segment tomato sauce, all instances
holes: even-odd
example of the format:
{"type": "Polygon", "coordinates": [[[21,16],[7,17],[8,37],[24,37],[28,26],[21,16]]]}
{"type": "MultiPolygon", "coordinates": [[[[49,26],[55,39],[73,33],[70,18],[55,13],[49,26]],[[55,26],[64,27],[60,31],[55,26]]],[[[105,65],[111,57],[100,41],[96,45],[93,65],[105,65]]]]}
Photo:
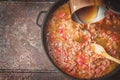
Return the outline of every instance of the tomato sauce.
{"type": "Polygon", "coordinates": [[[120,33],[114,28],[120,27],[120,17],[117,15],[111,12],[108,12],[107,16],[102,20],[96,23],[90,25],[90,27],[86,27],[88,26],[84,24],[78,24],[72,21],[71,19],[69,7],[67,3],[58,8],[53,14],[52,16],[49,20],[46,27],[46,38],[47,47],[49,51],[49,54],[52,58],[54,62],[61,70],[67,74],[77,78],[85,79],[98,78],[103,76],[111,72],[116,68],[118,64],[103,57],[102,57],[93,51],[90,50],[90,44],[92,43],[96,43],[104,47],[107,52],[112,56],[116,58],[120,59],[120,33]]]}

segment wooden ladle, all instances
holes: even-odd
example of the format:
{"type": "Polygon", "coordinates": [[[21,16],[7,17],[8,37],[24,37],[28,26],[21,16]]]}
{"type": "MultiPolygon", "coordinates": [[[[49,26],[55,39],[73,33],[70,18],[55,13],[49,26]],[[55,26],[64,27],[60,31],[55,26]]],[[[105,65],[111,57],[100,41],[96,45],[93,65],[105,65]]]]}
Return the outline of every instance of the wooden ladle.
{"type": "Polygon", "coordinates": [[[109,55],[101,45],[94,43],[93,42],[90,46],[91,50],[100,55],[104,57],[117,63],[120,64],[120,60],[113,57],[109,55]]]}

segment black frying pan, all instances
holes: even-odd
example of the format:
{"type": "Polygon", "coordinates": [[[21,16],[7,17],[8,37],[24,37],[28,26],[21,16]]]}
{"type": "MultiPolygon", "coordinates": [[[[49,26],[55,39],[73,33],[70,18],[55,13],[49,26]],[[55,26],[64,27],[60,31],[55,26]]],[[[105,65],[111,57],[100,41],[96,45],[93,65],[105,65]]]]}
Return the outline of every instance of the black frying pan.
{"type": "MultiPolygon", "coordinates": [[[[45,27],[49,19],[52,15],[53,12],[59,7],[68,1],[69,0],[61,0],[57,1],[48,11],[40,11],[36,21],[36,23],[41,29],[41,37],[43,49],[44,49],[46,54],[47,54],[48,58],[51,62],[57,69],[68,77],[72,78],[72,80],[86,80],[84,79],[79,79],[71,76],[67,74],[57,67],[55,63],[53,61],[51,57],[48,53],[49,52],[47,48],[46,39],[46,35],[45,37],[46,32],[46,28],[48,27],[45,27]],[[45,12],[46,15],[43,20],[42,24],[39,24],[39,19],[42,14],[44,14],[45,12]]],[[[120,66],[118,66],[115,70],[107,75],[104,76],[96,79],[91,79],[94,80],[106,80],[111,76],[117,72],[118,72],[119,69],[120,71],[120,66]]]]}

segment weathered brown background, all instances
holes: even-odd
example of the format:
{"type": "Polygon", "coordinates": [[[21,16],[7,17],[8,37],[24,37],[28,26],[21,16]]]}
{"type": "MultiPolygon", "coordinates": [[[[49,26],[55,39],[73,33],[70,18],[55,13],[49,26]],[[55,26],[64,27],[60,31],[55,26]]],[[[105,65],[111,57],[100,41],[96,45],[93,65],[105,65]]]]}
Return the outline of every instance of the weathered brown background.
{"type": "MultiPolygon", "coordinates": [[[[41,29],[36,24],[36,20],[38,15],[40,11],[47,11],[57,0],[14,0],[1,0],[0,5],[0,80],[74,80],[65,76],[61,73],[51,64],[42,48],[41,41],[41,29]]],[[[119,72],[113,76],[109,79],[107,80],[119,80],[120,78],[120,72],[119,72]]],[[[41,24],[44,17],[43,15],[39,20],[41,24]]]]}

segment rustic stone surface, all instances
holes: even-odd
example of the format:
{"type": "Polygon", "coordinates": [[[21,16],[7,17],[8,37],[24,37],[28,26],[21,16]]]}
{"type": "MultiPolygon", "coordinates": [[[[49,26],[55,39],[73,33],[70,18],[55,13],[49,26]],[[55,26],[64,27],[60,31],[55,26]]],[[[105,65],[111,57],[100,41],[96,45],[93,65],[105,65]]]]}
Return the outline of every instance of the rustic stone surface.
{"type": "Polygon", "coordinates": [[[58,73],[54,72],[56,73],[51,72],[53,73],[49,73],[43,72],[45,73],[0,73],[1,77],[0,75],[0,80],[73,80],[73,79],[66,77],[68,76],[63,76],[62,74],[58,73]],[[49,75],[48,76],[48,74],[49,74],[49,75]]]}
{"type": "Polygon", "coordinates": [[[3,1],[19,1],[22,2],[20,1],[25,2],[55,2],[59,0],[0,0],[3,1]]]}
{"type": "Polygon", "coordinates": [[[13,2],[6,3],[2,3],[1,1],[0,6],[0,68],[3,69],[30,69],[34,70],[35,69],[44,70],[51,69],[49,70],[54,70],[53,66],[50,64],[45,54],[43,48],[42,50],[41,41],[41,37],[40,37],[41,32],[40,27],[39,28],[36,24],[36,19],[40,10],[46,10],[50,7],[52,3],[48,3],[44,4],[40,3],[11,3],[13,2]]]}

